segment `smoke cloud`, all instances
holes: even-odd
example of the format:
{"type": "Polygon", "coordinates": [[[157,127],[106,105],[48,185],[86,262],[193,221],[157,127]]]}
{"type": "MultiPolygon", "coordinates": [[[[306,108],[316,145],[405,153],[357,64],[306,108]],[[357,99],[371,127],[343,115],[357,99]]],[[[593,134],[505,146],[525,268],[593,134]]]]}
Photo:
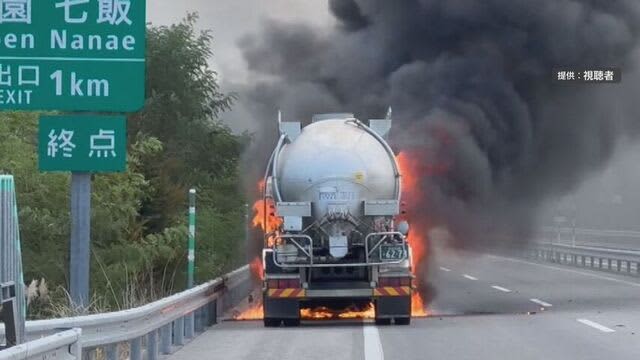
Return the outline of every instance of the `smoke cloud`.
{"type": "Polygon", "coordinates": [[[405,199],[414,226],[446,227],[452,235],[453,246],[476,250],[496,241],[522,242],[529,238],[538,208],[546,199],[570,191],[593,172],[601,168],[612,155],[620,138],[636,136],[640,128],[637,117],[640,102],[634,98],[638,92],[637,50],[640,27],[640,3],[636,0],[423,0],[331,0],[328,5],[337,22],[333,29],[315,29],[304,24],[267,22],[260,33],[243,39],[239,44],[250,69],[258,81],[242,91],[243,99],[264,127],[264,134],[275,134],[275,110],[280,107],[288,120],[307,120],[314,112],[355,112],[360,119],[381,118],[389,105],[394,109],[393,147],[419,160],[420,198],[405,199]],[[552,69],[563,66],[581,68],[620,67],[624,82],[614,85],[560,84],[552,80],[552,69]]]}

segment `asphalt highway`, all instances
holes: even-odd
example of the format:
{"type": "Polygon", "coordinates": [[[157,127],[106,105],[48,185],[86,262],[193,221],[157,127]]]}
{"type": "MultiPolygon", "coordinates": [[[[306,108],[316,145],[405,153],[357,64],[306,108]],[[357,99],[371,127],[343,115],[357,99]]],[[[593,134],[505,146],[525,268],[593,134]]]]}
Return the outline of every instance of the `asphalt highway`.
{"type": "Polygon", "coordinates": [[[181,360],[194,359],[310,359],[363,359],[367,360],[400,359],[633,359],[640,357],[640,281],[636,278],[498,256],[455,253],[440,251],[431,267],[430,277],[437,293],[429,308],[433,315],[427,318],[413,319],[411,326],[375,326],[371,321],[329,322],[305,322],[298,328],[265,329],[260,321],[226,321],[198,337],[174,354],[171,359],[181,360]]]}

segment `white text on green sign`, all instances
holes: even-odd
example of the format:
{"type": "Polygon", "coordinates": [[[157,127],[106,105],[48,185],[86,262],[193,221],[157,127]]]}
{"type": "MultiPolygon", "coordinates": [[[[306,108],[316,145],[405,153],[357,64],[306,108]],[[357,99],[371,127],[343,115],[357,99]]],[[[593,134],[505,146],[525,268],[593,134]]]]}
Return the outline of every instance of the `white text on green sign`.
{"type": "Polygon", "coordinates": [[[124,171],[126,166],[126,121],[124,117],[103,116],[99,117],[77,116],[44,116],[40,118],[39,133],[39,162],[41,171],[111,172],[118,171],[124,171]]]}
{"type": "Polygon", "coordinates": [[[50,109],[106,111],[135,111],[142,107],[144,99],[145,13],[144,0],[0,0],[0,109],[50,109]]]}

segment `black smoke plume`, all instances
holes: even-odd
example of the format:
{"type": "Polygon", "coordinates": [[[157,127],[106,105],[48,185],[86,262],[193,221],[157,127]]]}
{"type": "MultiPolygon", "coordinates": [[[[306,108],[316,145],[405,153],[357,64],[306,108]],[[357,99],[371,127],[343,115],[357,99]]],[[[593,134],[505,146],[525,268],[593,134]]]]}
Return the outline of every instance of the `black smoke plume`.
{"type": "Polygon", "coordinates": [[[611,157],[621,137],[635,137],[639,129],[637,49],[640,26],[640,1],[629,0],[331,0],[328,5],[337,23],[332,29],[316,29],[302,23],[267,22],[260,33],[246,38],[239,43],[252,73],[259,79],[241,94],[268,134],[275,133],[275,110],[280,107],[288,120],[308,120],[313,112],[355,112],[360,119],[380,118],[391,105],[394,111],[393,147],[421,160],[421,199],[409,199],[412,219],[427,219],[429,227],[441,226],[450,230],[454,246],[473,249],[498,241],[519,242],[528,239],[538,208],[545,199],[570,191],[611,157]],[[615,85],[562,84],[553,81],[552,69],[559,67],[591,68],[618,67],[622,69],[623,83],[615,85]]]}

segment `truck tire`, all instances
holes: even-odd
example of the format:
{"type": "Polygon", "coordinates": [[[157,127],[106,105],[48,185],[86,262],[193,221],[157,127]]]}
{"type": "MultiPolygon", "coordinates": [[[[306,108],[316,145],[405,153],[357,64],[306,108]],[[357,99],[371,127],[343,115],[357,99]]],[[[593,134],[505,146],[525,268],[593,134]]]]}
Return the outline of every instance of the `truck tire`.
{"type": "Polygon", "coordinates": [[[381,326],[386,326],[391,324],[391,319],[389,318],[376,318],[375,320],[375,324],[381,326]]]}
{"type": "Polygon", "coordinates": [[[283,322],[285,327],[296,327],[300,325],[300,319],[284,319],[283,322]]]}
{"type": "Polygon", "coordinates": [[[411,319],[411,317],[396,317],[394,320],[396,325],[410,325],[411,319]]]}
{"type": "Polygon", "coordinates": [[[281,319],[268,318],[264,318],[264,326],[267,327],[279,327],[280,323],[281,323],[281,319]]]}

